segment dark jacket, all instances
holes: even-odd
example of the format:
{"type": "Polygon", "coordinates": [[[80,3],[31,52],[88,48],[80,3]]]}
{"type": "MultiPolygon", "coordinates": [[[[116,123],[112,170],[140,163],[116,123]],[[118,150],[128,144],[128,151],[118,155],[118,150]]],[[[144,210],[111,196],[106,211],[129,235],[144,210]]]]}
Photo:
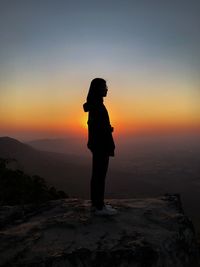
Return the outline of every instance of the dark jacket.
{"type": "Polygon", "coordinates": [[[87,102],[83,106],[85,112],[89,112],[88,121],[88,143],[87,145],[89,149],[90,149],[92,153],[97,153],[110,156],[114,156],[114,152],[115,146],[114,141],[112,135],[113,128],[111,127],[108,113],[106,108],[102,102],[91,104],[87,102]]]}

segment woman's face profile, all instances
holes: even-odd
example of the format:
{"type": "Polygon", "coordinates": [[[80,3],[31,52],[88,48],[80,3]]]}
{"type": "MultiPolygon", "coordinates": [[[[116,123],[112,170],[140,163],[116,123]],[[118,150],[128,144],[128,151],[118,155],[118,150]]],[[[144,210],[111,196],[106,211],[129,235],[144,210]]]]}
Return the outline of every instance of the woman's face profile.
{"type": "Polygon", "coordinates": [[[102,96],[105,97],[107,96],[108,88],[106,84],[106,82],[102,87],[102,96]]]}

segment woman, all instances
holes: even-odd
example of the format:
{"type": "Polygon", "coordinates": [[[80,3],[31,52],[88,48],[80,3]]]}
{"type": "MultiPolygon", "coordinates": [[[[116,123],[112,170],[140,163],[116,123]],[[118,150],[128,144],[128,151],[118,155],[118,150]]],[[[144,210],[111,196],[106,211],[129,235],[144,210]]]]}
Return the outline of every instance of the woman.
{"type": "Polygon", "coordinates": [[[83,106],[85,112],[89,112],[88,119],[88,147],[92,153],[93,157],[92,171],[91,186],[91,193],[92,211],[97,215],[113,215],[118,212],[109,205],[105,205],[104,200],[105,184],[105,180],[108,167],[109,163],[109,157],[114,156],[114,152],[115,146],[112,135],[113,128],[111,127],[108,113],[103,103],[103,97],[106,97],[108,89],[105,80],[101,78],[96,78],[92,80],[87,97],[87,102],[83,106]]]}

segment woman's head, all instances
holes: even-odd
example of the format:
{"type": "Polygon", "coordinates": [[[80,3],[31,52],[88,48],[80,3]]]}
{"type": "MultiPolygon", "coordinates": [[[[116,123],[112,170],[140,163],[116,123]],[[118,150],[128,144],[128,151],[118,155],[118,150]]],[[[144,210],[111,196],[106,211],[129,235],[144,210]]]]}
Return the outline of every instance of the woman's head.
{"type": "Polygon", "coordinates": [[[107,88],[106,81],[104,79],[100,78],[96,78],[92,80],[90,86],[87,98],[87,102],[94,102],[102,100],[102,98],[106,96],[107,94],[108,89],[107,88]]]}

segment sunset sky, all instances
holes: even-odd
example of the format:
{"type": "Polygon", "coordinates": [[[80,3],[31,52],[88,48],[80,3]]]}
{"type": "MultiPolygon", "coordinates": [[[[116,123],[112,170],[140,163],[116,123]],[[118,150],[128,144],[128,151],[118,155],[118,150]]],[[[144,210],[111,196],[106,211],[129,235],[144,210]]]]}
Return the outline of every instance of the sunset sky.
{"type": "Polygon", "coordinates": [[[166,1],[158,0],[109,0],[93,1],[43,0],[0,0],[0,136],[6,135],[27,140],[42,137],[64,137],[69,134],[80,135],[87,132],[86,127],[87,114],[83,113],[82,106],[85,100],[90,82],[94,77],[101,77],[107,80],[109,90],[105,103],[109,111],[111,121],[115,129],[116,134],[130,134],[155,131],[187,131],[200,131],[200,24],[200,0],[170,0],[166,1]]]}

